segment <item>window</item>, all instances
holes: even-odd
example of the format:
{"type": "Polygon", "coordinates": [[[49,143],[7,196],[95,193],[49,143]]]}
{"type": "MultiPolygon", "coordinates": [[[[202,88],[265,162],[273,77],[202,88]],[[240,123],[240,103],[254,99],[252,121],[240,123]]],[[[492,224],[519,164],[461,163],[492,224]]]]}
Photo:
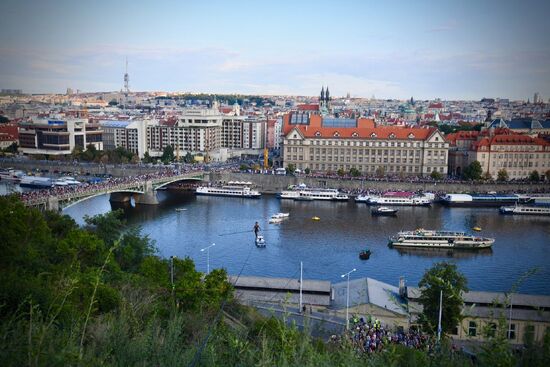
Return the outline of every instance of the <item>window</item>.
{"type": "Polygon", "coordinates": [[[454,326],[452,330],[451,329],[451,334],[454,335],[458,335],[458,326],[454,326]]]}
{"type": "Polygon", "coordinates": [[[475,321],[470,321],[469,324],[468,331],[468,335],[474,337],[477,335],[477,325],[475,321]]]}
{"type": "Polygon", "coordinates": [[[487,336],[490,337],[495,337],[496,333],[497,326],[496,323],[492,322],[490,322],[489,324],[488,322],[487,332],[487,336]]]}
{"type": "Polygon", "coordinates": [[[535,326],[533,325],[526,325],[524,329],[524,343],[528,344],[529,343],[533,341],[534,341],[535,331],[535,326]]]}
{"type": "Polygon", "coordinates": [[[514,324],[509,324],[508,337],[508,339],[515,339],[516,337],[516,325],[514,324]]]}

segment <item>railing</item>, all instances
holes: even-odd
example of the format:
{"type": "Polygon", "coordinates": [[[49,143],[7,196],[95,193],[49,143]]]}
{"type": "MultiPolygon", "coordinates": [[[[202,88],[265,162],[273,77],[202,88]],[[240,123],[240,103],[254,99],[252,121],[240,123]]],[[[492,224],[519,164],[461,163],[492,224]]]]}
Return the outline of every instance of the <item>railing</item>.
{"type": "MultiPolygon", "coordinates": [[[[117,185],[101,188],[92,189],[78,192],[73,192],[57,195],[45,195],[41,197],[25,201],[25,205],[30,206],[39,206],[47,203],[49,197],[56,196],[59,202],[70,201],[101,194],[131,189],[137,189],[144,192],[145,181],[139,181],[137,182],[125,183],[117,185]]],[[[195,178],[195,176],[202,175],[203,171],[199,171],[195,172],[187,172],[183,174],[172,176],[168,176],[156,178],[149,180],[152,184],[162,183],[184,179],[195,178]]]]}

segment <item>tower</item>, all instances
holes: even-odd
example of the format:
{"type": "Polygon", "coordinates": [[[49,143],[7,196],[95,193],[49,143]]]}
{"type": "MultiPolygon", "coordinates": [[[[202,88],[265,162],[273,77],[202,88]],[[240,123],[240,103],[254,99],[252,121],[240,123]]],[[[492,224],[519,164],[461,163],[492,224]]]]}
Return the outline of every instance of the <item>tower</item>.
{"type": "Polygon", "coordinates": [[[322,88],[320,96],[320,103],[321,105],[324,101],[325,97],[324,86],[322,86],[322,88]]]}
{"type": "Polygon", "coordinates": [[[125,69],[124,80],[124,88],[125,96],[127,97],[130,91],[129,88],[129,82],[128,65],[128,61],[126,57],[125,69]]]}
{"type": "Polygon", "coordinates": [[[328,105],[330,99],[330,95],[328,86],[327,86],[325,94],[325,101],[328,107],[328,105]]]}

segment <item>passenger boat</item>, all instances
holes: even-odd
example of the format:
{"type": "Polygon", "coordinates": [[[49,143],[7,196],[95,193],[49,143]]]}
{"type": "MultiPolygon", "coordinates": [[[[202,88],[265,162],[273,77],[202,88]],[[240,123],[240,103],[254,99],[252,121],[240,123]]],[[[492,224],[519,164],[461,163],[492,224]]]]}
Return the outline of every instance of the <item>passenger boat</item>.
{"type": "Polygon", "coordinates": [[[0,171],[0,180],[4,181],[19,182],[24,174],[24,172],[19,170],[9,169],[3,169],[1,170],[0,171]]]}
{"type": "Polygon", "coordinates": [[[315,216],[311,218],[313,221],[320,221],[320,217],[316,216],[315,216]]]}
{"type": "Polygon", "coordinates": [[[322,200],[333,201],[345,201],[349,200],[349,195],[342,193],[335,189],[319,188],[309,188],[302,184],[287,190],[284,190],[278,195],[280,199],[290,199],[300,201],[322,200]]]}
{"type": "Polygon", "coordinates": [[[373,196],[370,194],[360,194],[355,197],[355,202],[358,203],[368,203],[368,200],[373,196]]]}
{"type": "Polygon", "coordinates": [[[184,208],[176,208],[175,211],[178,212],[185,211],[188,209],[184,208]]]}
{"type": "Polygon", "coordinates": [[[432,230],[418,229],[413,231],[404,231],[400,232],[396,235],[389,238],[389,245],[396,247],[411,247],[434,248],[463,249],[479,249],[491,247],[495,240],[493,238],[479,237],[468,235],[463,232],[440,231],[432,230]]]}
{"type": "Polygon", "coordinates": [[[36,188],[37,189],[51,188],[53,184],[51,179],[46,177],[28,176],[22,176],[21,180],[19,184],[22,187],[36,188]]]}
{"type": "Polygon", "coordinates": [[[393,209],[388,207],[382,206],[378,207],[377,207],[371,210],[371,214],[375,216],[395,216],[398,211],[397,209],[393,209]]]}
{"type": "Polygon", "coordinates": [[[361,260],[368,260],[370,258],[371,252],[369,249],[364,249],[366,250],[361,251],[359,255],[359,256],[361,260]]]}
{"type": "Polygon", "coordinates": [[[516,206],[502,206],[499,210],[501,214],[514,215],[539,215],[550,216],[550,206],[528,206],[518,205],[516,206]]]}
{"type": "Polygon", "coordinates": [[[387,192],[380,196],[373,196],[368,199],[367,204],[372,205],[409,206],[429,206],[433,203],[433,198],[422,194],[418,194],[410,192],[387,192]]]}
{"type": "Polygon", "coordinates": [[[266,245],[264,237],[262,235],[258,235],[255,240],[255,243],[257,247],[266,247],[266,245]]]}
{"type": "Polygon", "coordinates": [[[470,206],[491,207],[506,205],[524,204],[533,201],[533,200],[529,195],[508,194],[488,193],[486,194],[446,194],[441,199],[441,203],[448,206],[462,206],[466,207],[470,206]]]}
{"type": "Polygon", "coordinates": [[[270,217],[273,219],[284,219],[289,218],[289,213],[286,213],[281,212],[274,214],[270,217]]]}
{"type": "Polygon", "coordinates": [[[60,179],[57,179],[52,182],[52,184],[55,186],[67,186],[70,184],[65,181],[60,179]]]}
{"type": "Polygon", "coordinates": [[[259,191],[252,189],[246,184],[233,184],[220,187],[212,186],[201,186],[197,187],[196,192],[197,195],[224,196],[236,197],[249,198],[258,198],[262,195],[259,191]]]}

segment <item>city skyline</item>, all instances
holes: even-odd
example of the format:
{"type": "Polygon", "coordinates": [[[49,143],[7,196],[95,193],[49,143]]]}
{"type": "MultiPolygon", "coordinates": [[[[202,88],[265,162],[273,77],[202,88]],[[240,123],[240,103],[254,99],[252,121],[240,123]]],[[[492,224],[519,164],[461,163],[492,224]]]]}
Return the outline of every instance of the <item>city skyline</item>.
{"type": "Polygon", "coordinates": [[[496,97],[528,100],[536,91],[546,100],[550,95],[550,49],[544,37],[550,30],[545,18],[549,14],[550,4],[534,0],[524,2],[511,1],[459,2],[405,2],[389,5],[372,2],[349,1],[333,3],[327,1],[281,2],[268,6],[250,1],[181,4],[177,2],[78,2],[55,1],[46,3],[36,1],[2,2],[0,9],[5,16],[4,29],[0,36],[0,87],[21,89],[30,93],[64,93],[67,87],[87,92],[122,90],[126,56],[129,61],[130,91],[168,91],[281,95],[317,95],[321,85],[329,86],[333,96],[344,96],[408,99],[479,99],[483,97],[496,97]]]}

